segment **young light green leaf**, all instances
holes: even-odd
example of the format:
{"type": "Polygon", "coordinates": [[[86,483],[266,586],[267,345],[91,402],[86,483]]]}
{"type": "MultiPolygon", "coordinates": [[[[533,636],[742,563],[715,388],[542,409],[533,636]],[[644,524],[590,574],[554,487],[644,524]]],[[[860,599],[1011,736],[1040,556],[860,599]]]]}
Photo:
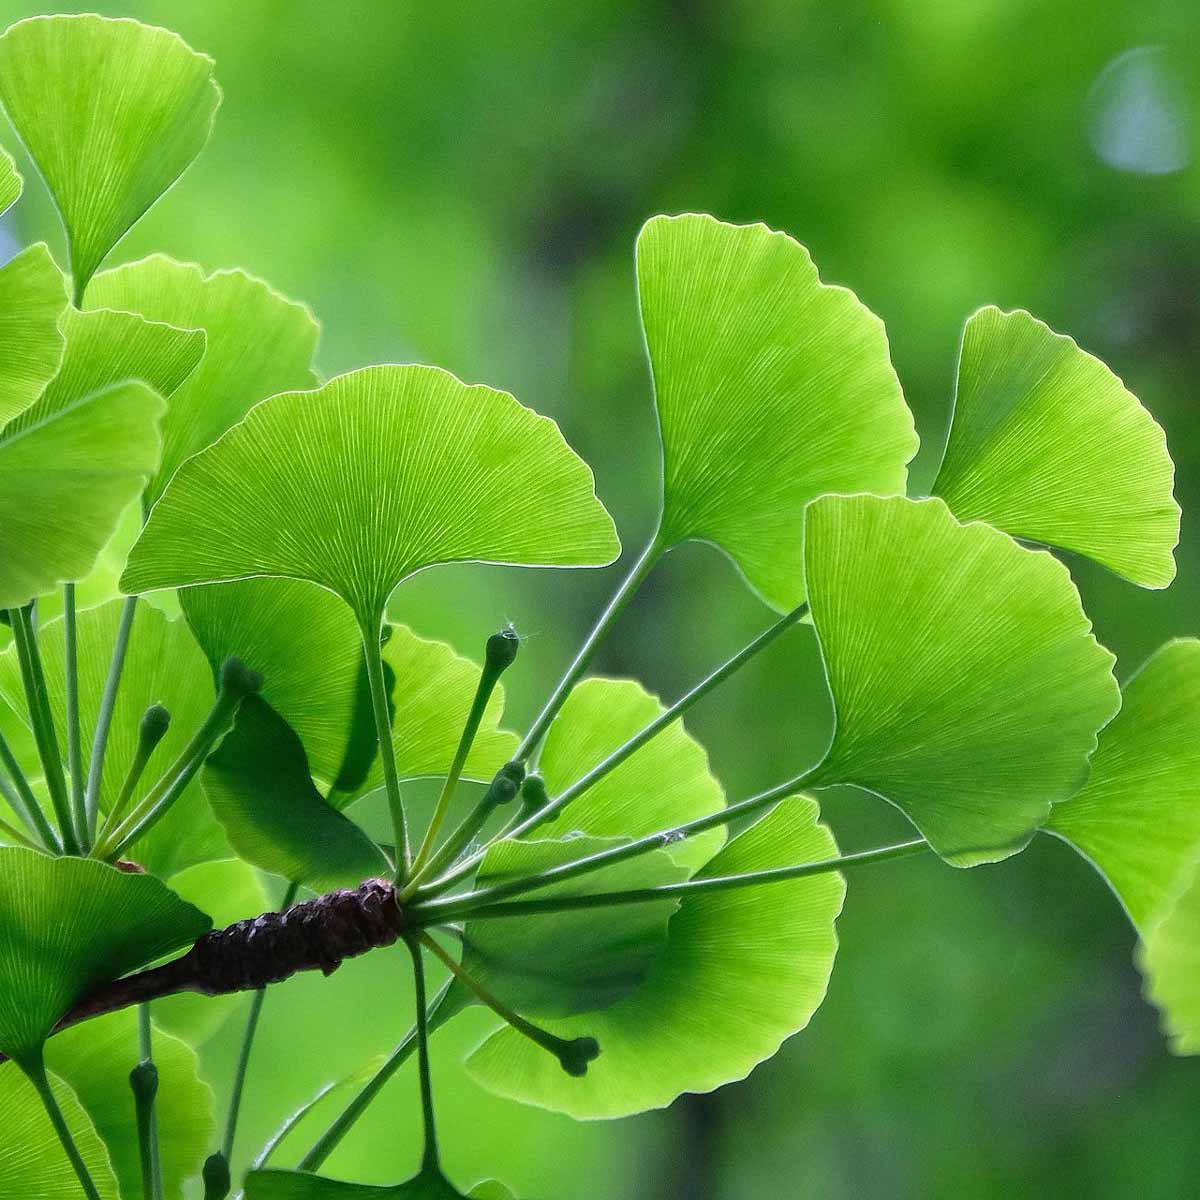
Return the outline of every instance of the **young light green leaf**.
{"type": "MultiPolygon", "coordinates": [[[[468,921],[464,931],[463,967],[501,1000],[525,1016],[565,1017],[609,1007],[640,984],[667,942],[667,923],[679,906],[676,898],[618,907],[601,914],[584,910],[541,915],[527,921],[497,920],[468,921]]],[[[616,838],[568,837],[561,840],[501,841],[489,848],[478,870],[477,885],[484,887],[552,868],[621,844],[616,838]]],[[[664,851],[655,851],[591,874],[537,890],[538,898],[636,889],[681,881],[690,873],[664,851]]]]}
{"type": "Polygon", "coordinates": [[[1046,827],[1070,843],[1103,874],[1144,938],[1174,899],[1200,859],[1200,671],[1200,640],[1182,639],[1165,644],[1124,686],[1122,709],[1101,734],[1088,781],[1077,794],[1054,808],[1046,827]]]}
{"type": "Polygon", "coordinates": [[[450,1185],[438,1170],[429,1168],[416,1177],[401,1184],[389,1186],[368,1185],[334,1180],[302,1172],[268,1169],[249,1172],[246,1178],[245,1190],[246,1200],[513,1200],[512,1193],[494,1181],[480,1184],[465,1196],[450,1185]]]}
{"type": "Polygon", "coordinates": [[[594,495],[591,471],[568,447],[555,424],[518,404],[512,396],[481,386],[468,387],[446,372],[422,366],[377,366],[340,376],[311,393],[285,393],[259,405],[212,446],[185,462],[152,512],[146,529],[133,551],[121,585],[132,592],[269,575],[309,580],[341,595],[370,636],[375,637],[388,598],[399,581],[428,565],[458,561],[484,561],[533,566],[603,565],[620,549],[611,519],[594,495]]]}
{"type": "Polygon", "coordinates": [[[983,520],[1019,537],[1082,553],[1143,587],[1165,588],[1175,576],[1173,552],[1179,538],[1180,510],[1172,495],[1174,469],[1161,428],[1115,374],[1068,337],[1056,333],[1025,311],[1006,312],[987,306],[968,319],[960,349],[954,418],[945,454],[934,488],[961,520],[983,520]]]}
{"type": "Polygon", "coordinates": [[[14,432],[12,424],[0,434],[0,608],[16,607],[64,582],[79,580],[90,572],[128,504],[139,495],[157,465],[160,451],[158,422],[165,405],[159,394],[136,380],[107,387],[14,432]]]}
{"type": "MultiPolygon", "coordinates": [[[[147,788],[168,768],[202,722],[213,702],[212,678],[205,660],[182,620],[172,620],[150,605],[139,605],[112,718],[100,805],[102,814],[111,809],[137,747],[141,720],[150,704],[163,704],[171,714],[171,725],[153,753],[145,778],[147,788]]],[[[194,863],[229,855],[225,840],[199,788],[194,782],[156,826],[130,847],[127,855],[156,874],[166,878],[194,863]]],[[[91,745],[123,602],[115,600],[77,613],[77,655],[79,686],[79,721],[83,745],[91,745]]],[[[42,624],[39,635],[51,709],[60,746],[66,745],[65,628],[61,617],[42,624]]],[[[0,695],[17,713],[24,713],[22,684],[14,647],[0,653],[0,695]]]]}
{"type": "MultiPolygon", "coordinates": [[[[533,833],[537,839],[560,839],[575,830],[602,838],[639,837],[703,817],[725,806],[724,790],[710,771],[706,750],[678,722],[668,727],[533,833]]],[[[548,732],[538,765],[551,797],[558,795],[665,711],[660,701],[634,681],[592,677],[583,681],[572,691],[548,732]]],[[[674,860],[694,871],[708,861],[724,842],[725,830],[717,828],[668,848],[674,860]]]]}
{"type": "MultiPolygon", "coordinates": [[[[46,1042],[46,1066],[70,1085],[108,1149],[123,1197],[140,1197],[142,1181],[134,1105],[130,1096],[129,1073],[139,1060],[136,1010],[129,1009],[72,1027],[46,1042]]],[[[184,1181],[198,1175],[216,1134],[215,1098],[211,1087],[201,1079],[196,1051],[178,1039],[155,1029],[152,1050],[159,1080],[155,1109],[159,1136],[160,1160],[165,1196],[182,1196],[184,1181]]]]}
{"type": "MultiPolygon", "coordinates": [[[[0,1195],[18,1200],[80,1200],[80,1182],[32,1084],[14,1063],[0,1067],[0,1116],[5,1134],[0,1140],[0,1195]]],[[[66,1083],[52,1076],[49,1083],[88,1171],[103,1200],[119,1200],[118,1184],[106,1147],[78,1099],[66,1083]]]]}
{"type": "Polygon", "coordinates": [[[997,861],[1022,849],[1058,802],[1081,786],[1099,732],[1121,703],[1110,654],[1096,642],[1067,569],[1047,552],[1024,549],[1001,531],[980,523],[960,524],[942,500],[828,496],[813,502],[807,513],[806,573],[811,606],[836,715],[836,731],[818,776],[819,784],[849,783],[880,795],[902,810],[943,858],[957,867],[997,861]]]}
{"type": "Polygon", "coordinates": [[[21,196],[23,189],[23,179],[11,155],[0,147],[0,216],[4,215],[21,196]]]}
{"type": "Polygon", "coordinates": [[[153,876],[126,873],[98,861],[71,857],[53,858],[19,847],[0,849],[0,1050],[23,1064],[35,1060],[55,1023],[78,1000],[99,983],[115,979],[201,936],[211,927],[208,918],[175,895],[153,876]]]}
{"type": "Polygon", "coordinates": [[[883,324],[846,288],[822,284],[807,250],[786,235],[760,225],[734,226],[700,214],[649,220],[637,240],[637,269],[642,320],[651,364],[664,453],[663,542],[670,546],[689,539],[710,541],[726,552],[766,602],[783,611],[803,600],[802,529],[804,504],[822,493],[856,491],[902,492],[918,441],[892,365],[883,324]]]}
{"type": "MultiPolygon", "coordinates": [[[[565,1037],[591,1035],[603,1048],[583,1079],[566,1076],[556,1061],[509,1028],[495,1033],[468,1060],[468,1070],[486,1087],[499,1094],[585,1119],[619,1117],[665,1106],[684,1092],[704,1092],[745,1076],[806,1024],[824,997],[838,943],[834,926],[846,890],[840,874],[830,873],[751,889],[709,892],[686,897],[669,925],[668,945],[641,986],[607,1010],[549,1024],[551,1031],[565,1037]]],[[[838,851],[831,833],[817,822],[817,805],[806,797],[784,800],[767,816],[729,842],[698,877],[730,875],[834,857],[838,851]]]]}
{"type": "Polygon", "coordinates": [[[32,405],[59,368],[64,349],[64,339],[59,329],[59,321],[68,303],[64,278],[43,242],[21,252],[0,269],[0,427],[32,405]]]}
{"type": "Polygon", "coordinates": [[[317,382],[311,366],[320,328],[308,307],[287,299],[265,282],[239,269],[216,271],[206,275],[199,266],[156,255],[97,274],[88,291],[87,305],[137,313],[147,319],[205,332],[208,346],[200,367],[173,396],[163,423],[163,453],[160,468],[147,490],[146,503],[151,506],[179,465],[187,458],[211,444],[260,400],[285,390],[311,388],[317,382]]]}
{"type": "Polygon", "coordinates": [[[207,142],[221,94],[212,76],[213,60],[194,51],[175,34],[131,20],[83,16],[36,17],[13,24],[0,38],[0,101],[48,187],[65,225],[77,298],[109,251],[182,173],[207,142]]]}
{"type": "Polygon", "coordinates": [[[302,743],[288,724],[261,696],[253,695],[242,700],[233,728],[206,762],[201,775],[203,789],[233,848],[241,857],[264,870],[321,891],[344,886],[353,887],[368,878],[389,874],[387,858],[359,827],[331,807],[314,787],[302,743]]]}
{"type": "Polygon", "coordinates": [[[1146,976],[1147,996],[1162,1010],[1164,1027],[1172,1039],[1172,1049],[1178,1054],[1200,1054],[1200,870],[1194,870],[1192,881],[1145,936],[1138,953],[1139,965],[1146,976]]]}

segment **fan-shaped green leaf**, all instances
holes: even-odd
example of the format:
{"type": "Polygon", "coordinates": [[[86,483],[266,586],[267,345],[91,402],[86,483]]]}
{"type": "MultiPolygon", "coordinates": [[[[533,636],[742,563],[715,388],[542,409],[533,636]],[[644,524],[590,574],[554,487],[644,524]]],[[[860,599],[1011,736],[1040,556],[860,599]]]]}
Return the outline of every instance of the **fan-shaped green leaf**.
{"type": "Polygon", "coordinates": [[[0,147],[0,217],[20,198],[23,190],[23,180],[11,155],[0,147]]]}
{"type": "Polygon", "coordinates": [[[0,848],[0,1050],[22,1063],[35,1059],[52,1027],[65,1012],[97,984],[117,978],[201,936],[211,927],[208,919],[151,876],[126,873],[98,861],[70,857],[54,858],[19,848],[0,848]]]}
{"type": "MultiPolygon", "coordinates": [[[[0,1195],[18,1200],[79,1200],[81,1193],[79,1181],[33,1086],[15,1064],[0,1065],[0,1117],[5,1135],[0,1140],[0,1195]]],[[[118,1200],[118,1185],[106,1147],[76,1096],[64,1081],[51,1077],[51,1087],[87,1169],[103,1200],[118,1200]]]]}
{"type": "Polygon", "coordinates": [[[246,1178],[245,1192],[246,1200],[473,1200],[513,1200],[512,1193],[502,1185],[492,1181],[479,1184],[464,1197],[435,1169],[423,1171],[419,1176],[398,1185],[382,1186],[351,1183],[294,1171],[268,1169],[249,1172],[246,1178]]]}
{"type": "Polygon", "coordinates": [[[112,535],[126,506],[139,495],[157,465],[160,449],[158,422],[165,405],[159,395],[141,382],[126,382],[107,387],[15,431],[12,424],[0,434],[0,608],[16,607],[64,582],[81,579],[91,571],[103,546],[112,535]]]}
{"type": "Polygon", "coordinates": [[[1067,840],[1104,875],[1143,937],[1172,902],[1200,859],[1200,692],[1200,640],[1186,639],[1165,644],[1124,686],[1121,711],[1101,734],[1086,786],[1052,811],[1047,828],[1067,840]]]}
{"type": "Polygon", "coordinates": [[[12,25],[0,39],[0,101],[45,181],[65,224],[77,297],[111,249],[183,172],[207,141],[221,94],[212,77],[213,60],[192,50],[175,34],[131,20],[84,16],[35,17],[12,25]]]}
{"type": "Polygon", "coordinates": [[[233,727],[201,771],[203,788],[236,853],[260,868],[297,883],[308,883],[318,891],[344,886],[354,887],[365,879],[389,874],[389,863],[381,851],[358,826],[328,805],[314,786],[302,743],[286,721],[259,695],[243,699],[233,727]]]}
{"type": "MultiPolygon", "coordinates": [[[[823,999],[837,946],[834,924],[842,905],[844,882],[832,873],[750,889],[708,892],[686,897],[670,923],[668,945],[642,986],[607,1010],[550,1024],[551,1031],[565,1036],[594,1035],[603,1050],[584,1078],[567,1077],[554,1059],[507,1028],[491,1036],[468,1060],[468,1069],[482,1084],[496,1093],[584,1118],[614,1118],[667,1105],[683,1092],[704,1092],[745,1076],[753,1067],[776,1052],[783,1040],[802,1029],[823,999]]],[[[766,817],[730,841],[699,875],[713,877],[831,858],[838,852],[831,833],[817,822],[817,805],[807,798],[785,800],[766,817]]]]}
{"type": "MultiPolygon", "coordinates": [[[[525,921],[485,919],[466,923],[463,962],[467,971],[522,1015],[561,1017],[607,1008],[640,984],[667,942],[667,924],[679,904],[672,898],[648,903],[624,905],[600,912],[583,910],[540,915],[525,921]]],[[[568,863],[620,844],[616,839],[568,837],[558,841],[499,841],[486,852],[477,876],[478,886],[489,886],[568,863]]],[[[690,873],[664,851],[656,851],[581,877],[539,889],[538,898],[636,889],[681,881],[690,873]]]]}
{"type": "MultiPolygon", "coordinates": [[[[533,837],[556,840],[575,830],[597,837],[639,837],[702,817],[723,808],[725,800],[721,785],[711,773],[705,749],[678,722],[671,725],[536,830],[533,837]]],[[[665,711],[659,700],[634,681],[592,677],[574,688],[549,730],[538,763],[550,795],[556,796],[665,711]]],[[[670,856],[693,871],[706,863],[725,841],[725,830],[718,828],[670,847],[670,856]]]]}
{"type": "Polygon", "coordinates": [[[642,320],[652,369],[664,454],[663,540],[669,546],[692,538],[712,542],[725,551],[768,604],[787,610],[803,600],[802,515],[806,502],[826,492],[862,491],[901,492],[918,442],[890,357],[883,325],[848,289],[822,284],[807,250],[784,234],[759,225],[733,226],[701,214],[649,220],[637,240],[637,267],[642,320]]]}
{"type": "Polygon", "coordinates": [[[821,785],[847,782],[878,794],[902,809],[942,857],[958,867],[996,861],[1021,850],[1055,804],[1081,786],[1098,732],[1120,707],[1112,656],[1096,642],[1067,569],[1047,552],[1026,550],[1001,531],[979,523],[961,525],[942,501],[828,496],[813,502],[807,513],[806,571],[811,608],[837,716],[833,740],[818,776],[821,785]]]}
{"type": "Polygon", "coordinates": [[[1172,1039],[1172,1048],[1179,1054],[1200,1054],[1200,871],[1195,871],[1191,883],[1170,907],[1163,918],[1148,931],[1139,953],[1139,964],[1147,978],[1147,995],[1162,1010],[1164,1027],[1172,1039]]]}
{"type": "MultiPolygon", "coordinates": [[[[117,798],[126,770],[137,748],[141,718],[149,706],[160,702],[171,714],[171,724],[155,751],[143,781],[146,789],[172,764],[212,706],[214,691],[207,663],[183,621],[169,619],[158,610],[143,604],[138,607],[113,714],[100,799],[100,812],[107,813],[117,798]]],[[[131,846],[127,855],[157,875],[168,877],[194,863],[229,855],[224,837],[199,788],[194,782],[156,826],[131,846]]],[[[83,745],[91,745],[123,603],[116,600],[77,613],[77,654],[79,685],[79,720],[83,745]]],[[[66,745],[65,636],[62,618],[43,623],[40,633],[47,686],[60,746],[66,745]]],[[[22,683],[14,647],[0,653],[0,695],[17,713],[24,713],[22,683]]]]}
{"type": "MultiPolygon", "coordinates": [[[[46,1045],[46,1066],[70,1085],[106,1145],[124,1198],[140,1198],[142,1184],[135,1109],[129,1086],[129,1071],[140,1061],[136,1011],[129,1009],[78,1025],[53,1037],[46,1045]]],[[[155,1108],[165,1196],[182,1196],[184,1180],[199,1174],[216,1134],[215,1098],[212,1089],[200,1077],[196,1053],[181,1040],[157,1030],[153,1038],[153,1056],[159,1079],[155,1108]]]]}
{"type": "Polygon", "coordinates": [[[1174,470],[1160,426],[1104,364],[1026,312],[984,307],[967,321],[960,350],[954,418],[944,459],[933,489],[962,520],[982,519],[1016,536],[1083,553],[1142,586],[1164,588],[1175,576],[1173,550],[1179,539],[1180,511],[1172,495],[1174,470]]]}
{"type": "Polygon", "coordinates": [[[212,443],[257,402],[278,392],[315,386],[316,380],[311,367],[320,329],[309,308],[284,297],[265,282],[239,269],[216,271],[206,275],[199,266],[155,255],[96,275],[88,291],[87,304],[137,313],[147,319],[205,332],[208,346],[200,367],[173,396],[163,423],[163,453],[160,468],[147,490],[147,506],[155,501],[181,462],[212,443]]]}
{"type": "Polygon", "coordinates": [[[272,575],[310,580],[341,595],[373,638],[388,597],[401,579],[431,564],[469,560],[548,566],[598,565],[610,562],[619,548],[611,520],[594,495],[591,473],[567,446],[554,423],[533,413],[507,395],[482,386],[468,387],[443,370],[417,366],[379,366],[342,375],[312,393],[284,393],[256,407],[218,442],[183,465],[152,512],[121,583],[134,591],[272,575]]]}
{"type": "Polygon", "coordinates": [[[64,351],[64,339],[59,329],[59,321],[68,303],[64,279],[45,245],[41,242],[24,250],[0,269],[0,427],[33,404],[58,369],[64,351]]]}

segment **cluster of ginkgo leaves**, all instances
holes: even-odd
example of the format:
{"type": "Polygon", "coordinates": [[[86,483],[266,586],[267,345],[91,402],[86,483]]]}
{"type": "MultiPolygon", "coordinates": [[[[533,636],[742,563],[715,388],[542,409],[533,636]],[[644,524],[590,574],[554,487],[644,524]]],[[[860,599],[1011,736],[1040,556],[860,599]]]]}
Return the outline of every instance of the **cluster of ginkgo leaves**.
{"type": "MultiPolygon", "coordinates": [[[[1179,1052],[1200,1051],[1200,641],[1168,643],[1120,689],[1066,567],[1043,546],[1085,555],[1144,588],[1169,585],[1180,522],[1161,429],[1106,366],[1025,312],[982,309],[964,327],[949,443],[930,497],[904,494],[917,439],[880,323],[849,290],[822,283],[806,249],[782,233],[693,215],[650,219],[637,239],[637,287],[663,447],[661,521],[526,736],[504,730],[501,676],[518,654],[514,633],[496,633],[480,666],[387,620],[388,598],[407,577],[435,564],[474,561],[535,567],[603,567],[621,550],[590,473],[554,425],[506,394],[422,365],[373,365],[321,383],[312,365],[319,330],[310,312],[239,269],[212,272],[159,255],[100,271],[123,234],[175,182],[206,142],[220,99],[210,61],[169,32],[126,20],[61,16],[20,21],[0,37],[0,102],[66,226],[68,275],[39,242],[0,268],[0,605],[12,637],[0,659],[0,1052],[0,1194],[155,1200],[203,1171],[207,1197],[226,1196],[241,1079],[221,1133],[192,1048],[229,1012],[227,998],[170,997],[54,1031],[88,993],[186,947],[230,914],[271,908],[260,879],[318,892],[382,877],[393,883],[416,978],[417,1024],[291,1171],[267,1165],[309,1107],[290,1117],[241,1182],[247,1200],[459,1196],[438,1165],[429,1034],[471,1003],[493,1009],[498,1026],[468,1060],[473,1077],[497,1093],[585,1118],[628,1116],[743,1077],[806,1024],[826,993],[847,868],[930,850],[957,868],[1002,860],[1044,830],[1066,839],[1102,872],[1135,924],[1149,989],[1179,1052]],[[669,707],[631,680],[585,677],[594,648],[661,556],[689,539],[719,546],[779,620],[669,707]],[[803,623],[817,637],[837,720],[825,756],[759,795],[730,803],[679,717],[785,630],[803,623]],[[315,1172],[386,1081],[416,1051],[427,1144],[417,1176],[384,1190],[324,1179],[315,1172]],[[899,845],[841,855],[811,793],[848,783],[898,806],[920,836],[899,845]],[[442,785],[428,828],[410,830],[402,784],[432,776],[442,785]],[[389,838],[371,837],[352,806],[381,792],[393,823],[389,838]],[[444,828],[461,782],[479,795],[457,828],[444,828]],[[425,961],[446,969],[448,983],[426,1000],[425,961]]],[[[0,203],[15,203],[23,182],[7,154],[0,163],[0,203]]],[[[248,1061],[263,992],[256,993],[243,1047],[248,1061]]],[[[470,1196],[509,1196],[492,1182],[470,1196]]]]}

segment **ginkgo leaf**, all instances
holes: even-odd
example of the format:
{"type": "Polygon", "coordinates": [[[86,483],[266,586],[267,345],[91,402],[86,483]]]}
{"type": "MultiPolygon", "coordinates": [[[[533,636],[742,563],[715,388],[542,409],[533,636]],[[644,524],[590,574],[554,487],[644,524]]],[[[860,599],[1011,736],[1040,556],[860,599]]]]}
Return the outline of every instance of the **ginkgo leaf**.
{"type": "Polygon", "coordinates": [[[0,101],[50,191],[66,228],[77,298],[109,251],[182,173],[207,142],[221,94],[212,76],[213,60],[194,51],[174,33],[132,20],[83,15],[36,17],[13,24],[0,38],[0,101]]]}
{"type": "Polygon", "coordinates": [[[861,496],[820,498],[807,509],[806,574],[812,613],[835,709],[835,735],[812,786],[846,782],[877,794],[900,808],[942,857],[957,867],[997,861],[1022,849],[1049,814],[1051,804],[1066,799],[1082,784],[1099,731],[1120,707],[1111,654],[1097,643],[1067,569],[1046,551],[1026,550],[1001,531],[980,523],[960,524],[942,501],[861,496]]]}
{"type": "MultiPolygon", "coordinates": [[[[543,914],[527,921],[484,919],[465,924],[463,964],[467,972],[522,1015],[560,1017],[607,1008],[640,984],[667,942],[667,923],[679,906],[677,898],[615,907],[602,914],[585,910],[543,914]]],[[[616,838],[568,837],[561,840],[501,841],[489,848],[479,867],[475,884],[483,888],[559,866],[621,844],[616,838]]],[[[537,889],[538,898],[638,889],[681,881],[690,873],[664,851],[654,851],[572,880],[537,889]]]]}
{"type": "Polygon", "coordinates": [[[23,180],[11,155],[0,147],[0,216],[4,215],[21,196],[23,189],[23,180]]]}
{"type": "MultiPolygon", "coordinates": [[[[142,1181],[135,1109],[129,1086],[129,1072],[140,1061],[136,1010],[128,1009],[77,1025],[54,1036],[46,1043],[46,1066],[69,1084],[107,1147],[123,1197],[140,1197],[142,1181]]],[[[154,1106],[159,1138],[159,1156],[165,1196],[182,1196],[184,1181],[199,1174],[216,1134],[215,1098],[211,1087],[200,1078],[197,1053],[176,1037],[154,1030],[153,1055],[159,1083],[154,1106]]]]}
{"type": "Polygon", "coordinates": [[[158,422],[165,405],[160,396],[143,383],[132,381],[109,386],[16,431],[0,433],[0,608],[16,607],[64,582],[85,578],[115,530],[123,510],[140,493],[159,462],[160,443],[158,422]]]}
{"type": "Polygon", "coordinates": [[[203,789],[237,854],[262,869],[321,891],[344,886],[353,887],[368,878],[389,875],[391,866],[382,852],[358,826],[330,806],[314,786],[302,743],[288,724],[261,696],[251,695],[242,701],[232,729],[207,760],[201,774],[203,789]]]}
{"type": "MultiPolygon", "coordinates": [[[[597,837],[639,837],[697,819],[723,808],[726,800],[721,785],[711,773],[706,750],[677,722],[664,730],[531,834],[538,839],[558,839],[575,830],[597,837]]],[[[660,701],[635,681],[592,677],[581,682],[571,692],[547,734],[538,764],[550,797],[558,795],[665,711],[660,701]]],[[[695,871],[713,856],[726,839],[724,829],[717,828],[671,846],[668,853],[678,862],[695,871]]]]}
{"type": "MultiPolygon", "coordinates": [[[[548,1024],[551,1031],[564,1037],[594,1036],[603,1050],[582,1079],[566,1076],[555,1059],[508,1028],[493,1034],[467,1061],[468,1070],[491,1092],[586,1119],[620,1117],[667,1105],[683,1092],[704,1092],[744,1077],[760,1062],[774,1054],[785,1039],[804,1028],[824,997],[837,947],[835,924],[846,889],[839,873],[828,873],[765,886],[687,895],[669,925],[668,944],[642,985],[607,1010],[548,1024]]],[[[832,834],[818,822],[817,804],[805,797],[784,800],[767,816],[729,842],[697,877],[716,877],[828,859],[838,853],[832,834]]]]}
{"type": "MultiPolygon", "coordinates": [[[[139,795],[150,787],[180,754],[212,706],[215,691],[207,664],[184,622],[143,604],[138,606],[114,708],[100,796],[100,813],[110,811],[138,745],[140,721],[150,704],[164,704],[172,721],[150,760],[139,795]]],[[[193,781],[157,825],[131,845],[126,855],[164,878],[192,864],[230,853],[198,785],[193,781]]],[[[77,614],[76,647],[79,684],[79,722],[83,746],[91,746],[123,603],[115,600],[77,614]]],[[[39,635],[48,694],[60,747],[66,743],[65,629],[61,617],[41,624],[39,635]]],[[[0,653],[0,696],[24,719],[23,683],[14,647],[0,653]]]]}
{"type": "MultiPolygon", "coordinates": [[[[44,1200],[80,1200],[81,1185],[34,1087],[14,1063],[0,1066],[0,1117],[5,1135],[0,1139],[0,1196],[44,1200]]],[[[78,1099],[64,1081],[50,1076],[50,1086],[82,1158],[102,1200],[119,1200],[118,1184],[106,1147],[78,1099]]]]}
{"type": "Polygon", "coordinates": [[[311,366],[319,335],[319,326],[309,309],[282,296],[264,281],[237,269],[205,273],[198,265],[178,262],[163,255],[154,255],[98,274],[88,288],[88,307],[103,307],[137,313],[147,319],[206,332],[207,349],[200,367],[173,396],[163,423],[163,452],[160,468],[147,490],[147,506],[155,501],[181,462],[212,443],[261,399],[286,390],[308,388],[317,382],[311,366]]]}
{"type": "Polygon", "coordinates": [[[1078,793],[1054,808],[1046,827],[1069,842],[1102,873],[1144,937],[1200,862],[1200,686],[1200,640],[1184,639],[1167,643],[1124,685],[1121,711],[1101,734],[1087,783],[1078,793]]]}
{"type": "Polygon", "coordinates": [[[1138,955],[1139,965],[1146,976],[1146,990],[1149,997],[1161,1010],[1164,1027],[1172,1039],[1172,1049],[1178,1054],[1200,1054],[1200,857],[1191,882],[1166,913],[1146,934],[1138,955]]]}
{"type": "Polygon", "coordinates": [[[0,849],[0,1050],[24,1065],[36,1059],[50,1030],[67,1010],[99,983],[115,979],[203,935],[211,926],[204,914],[169,891],[161,881],[149,875],[127,873],[95,860],[70,857],[52,858],[33,851],[12,847],[0,849]]]}
{"type": "Polygon", "coordinates": [[[64,339],[59,329],[59,321],[68,303],[65,281],[43,242],[25,249],[0,269],[0,427],[33,404],[57,371],[63,355],[64,339]]]}
{"type": "Polygon", "coordinates": [[[129,561],[121,586],[134,592],[268,575],[305,579],[336,592],[350,605],[367,636],[375,637],[389,594],[404,577],[438,562],[483,561],[532,566],[579,566],[608,564],[620,549],[611,519],[594,494],[591,471],[567,446],[555,423],[521,406],[512,396],[481,386],[468,387],[447,372],[422,366],[377,366],[339,376],[313,392],[281,394],[259,405],[212,446],[185,462],[154,509],[129,561]]]}
{"type": "Polygon", "coordinates": [[[1080,552],[1144,587],[1165,588],[1175,576],[1173,552],[1179,536],[1180,510],[1172,495],[1174,469],[1161,427],[1103,363],[1026,312],[985,307],[967,321],[960,350],[954,416],[946,452],[933,489],[962,520],[982,519],[1018,537],[1080,552]]]}
{"type": "Polygon", "coordinates": [[[848,289],[823,284],[806,249],[786,235],[761,225],[734,226],[700,214],[654,218],[644,226],[637,243],[637,269],[642,321],[652,372],[664,453],[662,543],[669,546],[692,538],[712,542],[732,558],[753,588],[772,606],[787,610],[803,597],[802,532],[804,505],[822,493],[852,491],[902,492],[918,440],[891,361],[883,324],[848,289]]]}
{"type": "Polygon", "coordinates": [[[335,1180],[301,1172],[272,1169],[250,1171],[245,1180],[245,1200],[513,1200],[512,1193],[502,1185],[492,1181],[481,1183],[464,1196],[452,1186],[435,1167],[423,1171],[416,1177],[400,1184],[387,1186],[361,1184],[335,1180]]]}

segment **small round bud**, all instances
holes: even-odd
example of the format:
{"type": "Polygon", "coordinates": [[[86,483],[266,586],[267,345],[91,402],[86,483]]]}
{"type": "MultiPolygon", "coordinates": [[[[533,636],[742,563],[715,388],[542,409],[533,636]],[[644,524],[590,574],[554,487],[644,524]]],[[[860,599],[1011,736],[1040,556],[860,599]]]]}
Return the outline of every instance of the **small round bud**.
{"type": "Polygon", "coordinates": [[[206,1159],[202,1171],[204,1186],[204,1200],[224,1200],[231,1188],[231,1177],[229,1165],[223,1154],[216,1151],[206,1159]]]}
{"type": "Polygon", "coordinates": [[[231,656],[222,663],[219,676],[221,690],[234,696],[238,697],[257,692],[261,689],[263,681],[259,673],[248,668],[236,657],[231,656]]]}
{"type": "Polygon", "coordinates": [[[150,1102],[154,1100],[158,1089],[159,1078],[157,1068],[153,1062],[147,1061],[141,1061],[131,1071],[129,1077],[130,1086],[136,1098],[144,1102],[150,1102]]]}
{"type": "Polygon", "coordinates": [[[489,637],[486,646],[486,658],[487,666],[496,673],[502,672],[516,659],[520,644],[520,637],[511,625],[489,637]]]}
{"type": "Polygon", "coordinates": [[[540,809],[548,803],[548,792],[544,779],[540,774],[535,772],[527,777],[522,785],[521,794],[522,803],[525,809],[532,812],[540,809]]]}
{"type": "Polygon", "coordinates": [[[139,728],[139,738],[145,747],[152,748],[158,744],[168,731],[171,719],[171,714],[163,705],[156,703],[148,707],[141,720],[139,728]]]}
{"type": "Polygon", "coordinates": [[[597,1058],[600,1053],[599,1044],[595,1038],[584,1036],[564,1042],[558,1053],[560,1064],[566,1073],[574,1077],[582,1077],[586,1075],[589,1063],[597,1058]]]}
{"type": "Polygon", "coordinates": [[[511,802],[517,795],[525,775],[525,765],[518,761],[510,761],[500,768],[494,777],[487,794],[487,800],[491,803],[499,805],[511,802]]]}

